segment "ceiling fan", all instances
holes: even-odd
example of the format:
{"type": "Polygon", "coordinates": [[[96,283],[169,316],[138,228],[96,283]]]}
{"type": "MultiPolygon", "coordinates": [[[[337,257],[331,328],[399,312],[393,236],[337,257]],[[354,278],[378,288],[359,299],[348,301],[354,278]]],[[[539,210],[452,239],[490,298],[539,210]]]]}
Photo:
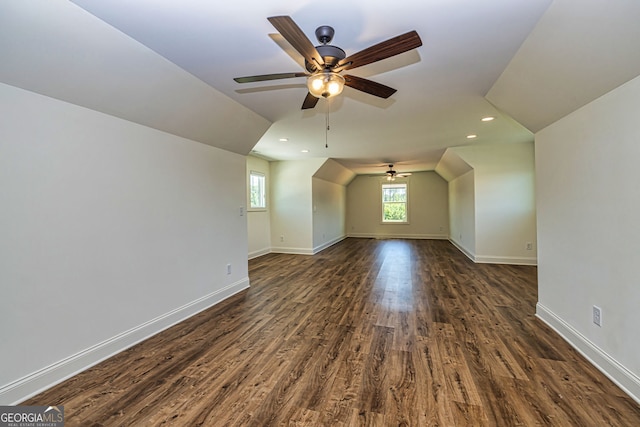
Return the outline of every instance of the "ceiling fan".
{"type": "Polygon", "coordinates": [[[386,171],[386,176],[387,181],[395,181],[396,177],[403,178],[411,175],[411,173],[398,173],[394,170],[393,169],[393,164],[389,164],[389,166],[388,164],[389,170],[386,171]]]}
{"type": "Polygon", "coordinates": [[[344,50],[336,46],[329,44],[333,38],[335,31],[331,26],[321,26],[316,29],[315,33],[320,45],[315,47],[290,16],[277,16],[267,18],[271,23],[290,44],[297,51],[304,57],[306,72],[295,72],[259,75],[233,78],[236,82],[243,83],[300,77],[307,77],[307,84],[309,91],[302,105],[302,109],[309,109],[314,108],[320,97],[328,98],[340,94],[345,85],[372,95],[387,99],[397,90],[367,79],[351,75],[340,75],[342,71],[366,65],[406,52],[422,45],[422,41],[416,31],[411,31],[379,43],[347,57],[344,50]]]}

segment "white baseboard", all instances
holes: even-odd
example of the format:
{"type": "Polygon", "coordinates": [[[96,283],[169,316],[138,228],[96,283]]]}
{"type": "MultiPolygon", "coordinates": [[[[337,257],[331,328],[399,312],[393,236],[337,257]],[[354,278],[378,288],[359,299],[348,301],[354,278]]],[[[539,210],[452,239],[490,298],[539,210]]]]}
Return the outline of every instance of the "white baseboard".
{"type": "Polygon", "coordinates": [[[521,257],[501,256],[481,255],[477,255],[469,250],[460,243],[451,238],[448,240],[466,256],[475,263],[499,264],[520,265],[528,265],[537,266],[537,257],[521,257]]]}
{"type": "Polygon", "coordinates": [[[338,243],[343,240],[347,238],[346,234],[345,236],[341,236],[324,243],[311,249],[305,248],[281,247],[273,247],[249,253],[249,259],[257,258],[257,257],[265,255],[269,253],[283,253],[287,254],[310,255],[314,255],[331,246],[338,243]]]}
{"type": "Polygon", "coordinates": [[[593,365],[617,385],[634,400],[640,404],[640,378],[593,343],[578,331],[565,321],[543,305],[539,303],[536,306],[536,316],[555,331],[593,365]]]}
{"type": "Polygon", "coordinates": [[[271,250],[272,253],[298,254],[301,255],[312,255],[314,254],[313,249],[307,248],[303,248],[283,247],[272,247],[271,250]]]}
{"type": "Polygon", "coordinates": [[[333,245],[338,243],[347,238],[347,237],[348,236],[345,235],[338,237],[331,240],[327,242],[313,248],[313,254],[316,254],[329,247],[333,245]]]}
{"type": "Polygon", "coordinates": [[[156,318],[64,359],[6,385],[0,387],[0,405],[15,405],[83,371],[120,352],[212,306],[249,287],[249,278],[247,277],[224,288],[175,309],[156,318]]]}
{"type": "Polygon", "coordinates": [[[367,233],[349,233],[347,237],[358,238],[388,239],[415,239],[438,240],[447,240],[448,236],[444,234],[389,234],[367,233]]]}
{"type": "Polygon", "coordinates": [[[249,260],[271,253],[271,249],[269,248],[265,248],[263,249],[251,252],[248,254],[248,258],[249,260]]]}
{"type": "Polygon", "coordinates": [[[474,253],[467,249],[465,246],[451,238],[449,238],[449,241],[457,248],[466,256],[471,260],[476,263],[476,258],[474,253]]]}
{"type": "Polygon", "coordinates": [[[523,265],[537,266],[537,257],[521,257],[499,256],[488,256],[476,255],[474,261],[477,263],[500,264],[523,265]]]}

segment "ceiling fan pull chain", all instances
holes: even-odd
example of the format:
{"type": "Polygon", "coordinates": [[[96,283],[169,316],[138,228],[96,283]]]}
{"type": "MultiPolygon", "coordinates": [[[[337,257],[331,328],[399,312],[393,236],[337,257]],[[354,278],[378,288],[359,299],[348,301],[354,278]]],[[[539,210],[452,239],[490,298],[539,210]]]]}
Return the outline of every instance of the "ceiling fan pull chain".
{"type": "Polygon", "coordinates": [[[325,148],[328,148],[328,131],[330,130],[329,113],[329,100],[328,98],[325,100],[326,104],[326,114],[325,123],[326,127],[325,136],[325,148]]]}

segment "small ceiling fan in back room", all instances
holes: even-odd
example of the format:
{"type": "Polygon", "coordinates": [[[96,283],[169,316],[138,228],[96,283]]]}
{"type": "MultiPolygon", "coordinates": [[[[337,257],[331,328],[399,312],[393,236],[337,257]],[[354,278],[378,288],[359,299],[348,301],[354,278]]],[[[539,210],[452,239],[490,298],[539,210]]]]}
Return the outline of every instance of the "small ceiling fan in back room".
{"type": "Polygon", "coordinates": [[[301,77],[307,77],[307,86],[309,90],[302,105],[302,109],[310,109],[315,107],[320,97],[327,98],[340,94],[345,85],[357,90],[385,99],[394,94],[397,90],[385,85],[363,78],[346,74],[342,75],[341,72],[366,65],[406,52],[422,45],[422,41],[416,31],[411,31],[384,41],[351,55],[347,56],[344,50],[339,47],[329,44],[334,37],[334,29],[329,26],[321,26],[316,29],[315,33],[320,45],[315,47],[290,16],[276,16],[267,18],[291,46],[304,57],[306,72],[295,72],[259,75],[233,78],[237,83],[244,83],[301,77]]]}
{"type": "Polygon", "coordinates": [[[394,170],[393,169],[394,164],[389,164],[389,166],[388,164],[389,170],[386,171],[386,177],[387,181],[395,181],[396,177],[401,178],[403,178],[411,175],[411,173],[399,173],[394,170]]]}
{"type": "MultiPolygon", "coordinates": [[[[385,171],[385,179],[388,181],[395,181],[396,178],[404,178],[409,176],[413,174],[409,172],[399,173],[394,170],[394,166],[393,164],[384,165],[386,168],[388,165],[388,169],[389,170],[385,171]]],[[[373,177],[380,176],[380,174],[375,174],[373,175],[369,175],[373,177]]]]}

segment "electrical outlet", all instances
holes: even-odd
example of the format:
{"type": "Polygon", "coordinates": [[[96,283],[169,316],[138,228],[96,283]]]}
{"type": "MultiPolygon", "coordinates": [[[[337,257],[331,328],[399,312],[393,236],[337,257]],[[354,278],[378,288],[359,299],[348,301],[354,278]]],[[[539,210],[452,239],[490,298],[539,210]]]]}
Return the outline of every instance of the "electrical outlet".
{"type": "Polygon", "coordinates": [[[593,323],[598,326],[602,328],[602,311],[600,307],[594,305],[593,308],[593,323]]]}
{"type": "Polygon", "coordinates": [[[280,237],[280,242],[284,242],[284,237],[282,234],[280,237]]]}
{"type": "Polygon", "coordinates": [[[230,275],[231,273],[231,264],[227,264],[227,274],[230,275]]]}
{"type": "Polygon", "coordinates": [[[532,242],[526,242],[526,250],[531,250],[533,249],[532,242]]]}

